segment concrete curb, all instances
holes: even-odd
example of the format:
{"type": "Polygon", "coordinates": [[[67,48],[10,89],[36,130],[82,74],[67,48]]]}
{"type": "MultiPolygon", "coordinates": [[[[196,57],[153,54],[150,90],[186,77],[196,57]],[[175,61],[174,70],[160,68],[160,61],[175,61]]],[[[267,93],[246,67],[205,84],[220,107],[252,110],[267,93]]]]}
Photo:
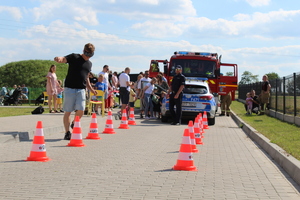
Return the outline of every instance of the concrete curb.
{"type": "MultiPolygon", "coordinates": [[[[43,121],[43,130],[45,138],[50,135],[59,133],[63,139],[65,131],[62,120],[64,115],[60,114],[53,114],[55,115],[47,114],[42,115],[28,115],[9,117],[2,118],[3,128],[0,132],[0,144],[4,143],[13,142],[18,142],[29,141],[33,139],[36,128],[36,121],[43,121]],[[15,122],[21,122],[16,124],[15,122]]],[[[80,122],[83,129],[88,129],[89,125],[91,121],[91,116],[84,115],[81,119],[80,122]]],[[[104,125],[107,118],[106,116],[103,117],[99,116],[97,118],[99,124],[104,125]]],[[[74,115],[70,116],[73,120],[74,115]]]]}
{"type": "Polygon", "coordinates": [[[19,138],[19,132],[8,132],[10,133],[4,132],[0,132],[0,143],[5,143],[16,142],[20,141],[19,138]]]}
{"type": "MultiPolygon", "coordinates": [[[[33,138],[35,131],[36,130],[30,130],[32,131],[16,132],[4,132],[0,137],[0,143],[18,142],[27,141],[28,141],[33,138]]],[[[64,127],[62,126],[56,126],[58,127],[44,128],[43,129],[44,135],[50,135],[58,132],[62,132],[64,131],[64,127]]]]}
{"type": "Polygon", "coordinates": [[[296,159],[292,156],[286,153],[282,148],[277,145],[270,142],[270,140],[246,123],[241,119],[240,119],[233,111],[231,116],[238,126],[242,128],[245,133],[254,141],[265,151],[270,155],[272,159],[274,159],[276,163],[277,163],[290,175],[292,179],[300,185],[300,161],[296,159]]]}

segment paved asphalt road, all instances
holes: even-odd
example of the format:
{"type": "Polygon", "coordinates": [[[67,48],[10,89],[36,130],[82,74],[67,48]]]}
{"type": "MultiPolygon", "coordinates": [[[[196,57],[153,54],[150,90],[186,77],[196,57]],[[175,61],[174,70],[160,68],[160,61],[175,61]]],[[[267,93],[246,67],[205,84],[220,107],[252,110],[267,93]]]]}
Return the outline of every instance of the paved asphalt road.
{"type": "MultiPolygon", "coordinates": [[[[230,117],[216,117],[216,125],[205,131],[204,145],[197,145],[199,152],[193,154],[194,164],[199,171],[175,171],[171,169],[176,163],[184,129],[187,128],[187,124],[179,126],[172,126],[168,124],[163,124],[156,120],[147,120],[136,119],[137,125],[127,130],[117,129],[121,122],[114,120],[114,128],[117,134],[100,134],[101,140],[83,140],[85,147],[67,147],[68,141],[62,140],[64,134],[62,130],[62,114],[45,114],[38,116],[25,116],[0,118],[2,132],[34,130],[37,120],[43,121],[45,135],[47,155],[51,160],[47,162],[32,162],[24,161],[29,155],[33,141],[0,143],[0,199],[130,199],[162,199],[166,200],[181,199],[210,200],[235,199],[239,200],[274,199],[296,200],[300,199],[299,186],[252,141],[247,136],[234,122],[230,117]],[[59,131],[53,131],[52,127],[60,127],[59,131]]],[[[83,138],[87,136],[90,121],[90,117],[84,117],[81,121],[82,132],[83,138]]],[[[98,117],[99,132],[103,132],[106,118],[98,117]]]]}

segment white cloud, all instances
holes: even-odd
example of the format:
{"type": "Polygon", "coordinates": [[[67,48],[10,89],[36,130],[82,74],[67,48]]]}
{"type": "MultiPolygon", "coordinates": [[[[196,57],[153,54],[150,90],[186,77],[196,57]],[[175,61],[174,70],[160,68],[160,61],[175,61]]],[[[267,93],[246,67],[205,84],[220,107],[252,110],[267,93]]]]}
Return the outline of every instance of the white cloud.
{"type": "Polygon", "coordinates": [[[238,21],[250,21],[251,20],[251,16],[247,14],[244,14],[240,13],[235,15],[232,17],[238,21]]]}
{"type": "Polygon", "coordinates": [[[256,12],[251,15],[247,14],[238,14],[232,17],[236,20],[229,20],[220,18],[214,20],[204,17],[185,17],[184,20],[150,20],[132,25],[132,28],[139,31],[147,37],[162,38],[166,38],[176,36],[181,36],[186,35],[186,36],[211,38],[234,37],[261,38],[283,39],[290,38],[299,38],[300,34],[300,29],[295,28],[293,29],[288,28],[300,23],[300,10],[293,10],[289,11],[281,10],[273,11],[266,13],[256,12]]]}
{"type": "Polygon", "coordinates": [[[22,14],[19,8],[15,7],[4,6],[0,6],[0,13],[3,12],[8,12],[14,19],[19,20],[22,18],[22,14]]]}
{"type": "Polygon", "coordinates": [[[82,0],[73,1],[67,2],[63,0],[53,0],[51,1],[45,1],[38,7],[31,9],[35,18],[37,21],[42,20],[49,19],[64,18],[73,21],[73,20],[86,23],[90,25],[98,25],[97,15],[97,11],[84,1],[82,0]]]}
{"type": "Polygon", "coordinates": [[[246,0],[247,3],[253,7],[268,6],[271,2],[271,0],[246,0]]]}
{"type": "Polygon", "coordinates": [[[89,12],[87,12],[87,8],[74,7],[73,9],[76,14],[75,16],[74,14],[74,18],[76,21],[83,22],[84,22],[88,24],[94,25],[98,25],[97,13],[96,12],[89,9],[89,12]]]}
{"type": "Polygon", "coordinates": [[[180,27],[181,26],[177,26],[170,22],[164,21],[146,21],[146,22],[134,24],[132,27],[133,29],[140,30],[140,31],[144,36],[153,38],[170,37],[176,37],[180,35],[182,35],[183,31],[180,27]]]}
{"type": "Polygon", "coordinates": [[[159,19],[160,16],[163,19],[172,19],[177,16],[196,16],[196,11],[193,5],[191,0],[171,0],[173,1],[165,0],[138,0],[140,1],[132,0],[128,0],[124,1],[120,1],[116,4],[111,9],[107,10],[102,9],[106,7],[101,4],[95,4],[99,11],[113,14],[128,18],[129,19],[146,19],[143,17],[147,17],[147,19],[152,19],[150,18],[159,19]]]}
{"type": "Polygon", "coordinates": [[[84,22],[90,25],[98,25],[99,23],[97,18],[97,14],[109,14],[122,17],[122,18],[139,20],[146,19],[178,19],[183,18],[180,16],[196,16],[196,11],[193,5],[191,0],[175,0],[171,1],[167,0],[122,0],[118,1],[112,0],[107,0],[91,1],[87,2],[86,0],[75,0],[67,2],[63,0],[52,0],[51,2],[47,1],[43,1],[41,5],[32,9],[34,15],[36,20],[40,20],[58,18],[64,18],[66,19],[84,22]]]}
{"type": "Polygon", "coordinates": [[[146,3],[147,4],[154,5],[158,5],[159,4],[159,0],[139,0],[136,2],[146,3]]]}

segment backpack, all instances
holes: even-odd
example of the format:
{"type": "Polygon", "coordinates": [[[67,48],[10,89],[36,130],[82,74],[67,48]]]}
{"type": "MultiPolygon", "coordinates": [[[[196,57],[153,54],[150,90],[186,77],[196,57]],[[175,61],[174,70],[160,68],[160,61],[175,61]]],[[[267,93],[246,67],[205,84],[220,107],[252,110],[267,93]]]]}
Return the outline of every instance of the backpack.
{"type": "Polygon", "coordinates": [[[42,114],[44,112],[44,108],[41,106],[40,106],[36,108],[30,113],[35,114],[42,114]]]}

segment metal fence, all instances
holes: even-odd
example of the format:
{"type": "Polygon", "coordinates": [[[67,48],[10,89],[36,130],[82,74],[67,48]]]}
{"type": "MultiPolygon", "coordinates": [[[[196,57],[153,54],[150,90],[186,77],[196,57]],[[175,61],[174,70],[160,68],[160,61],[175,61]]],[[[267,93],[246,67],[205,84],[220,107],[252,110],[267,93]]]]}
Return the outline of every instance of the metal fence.
{"type": "MultiPolygon", "coordinates": [[[[300,73],[293,73],[293,74],[285,77],[269,81],[271,85],[271,94],[269,108],[284,114],[296,116],[300,116],[300,102],[299,98],[300,94],[300,73]]],[[[246,94],[253,89],[256,91],[256,95],[259,95],[261,93],[262,83],[264,82],[256,82],[258,83],[247,84],[238,86],[238,99],[246,99],[246,94]]]]}

